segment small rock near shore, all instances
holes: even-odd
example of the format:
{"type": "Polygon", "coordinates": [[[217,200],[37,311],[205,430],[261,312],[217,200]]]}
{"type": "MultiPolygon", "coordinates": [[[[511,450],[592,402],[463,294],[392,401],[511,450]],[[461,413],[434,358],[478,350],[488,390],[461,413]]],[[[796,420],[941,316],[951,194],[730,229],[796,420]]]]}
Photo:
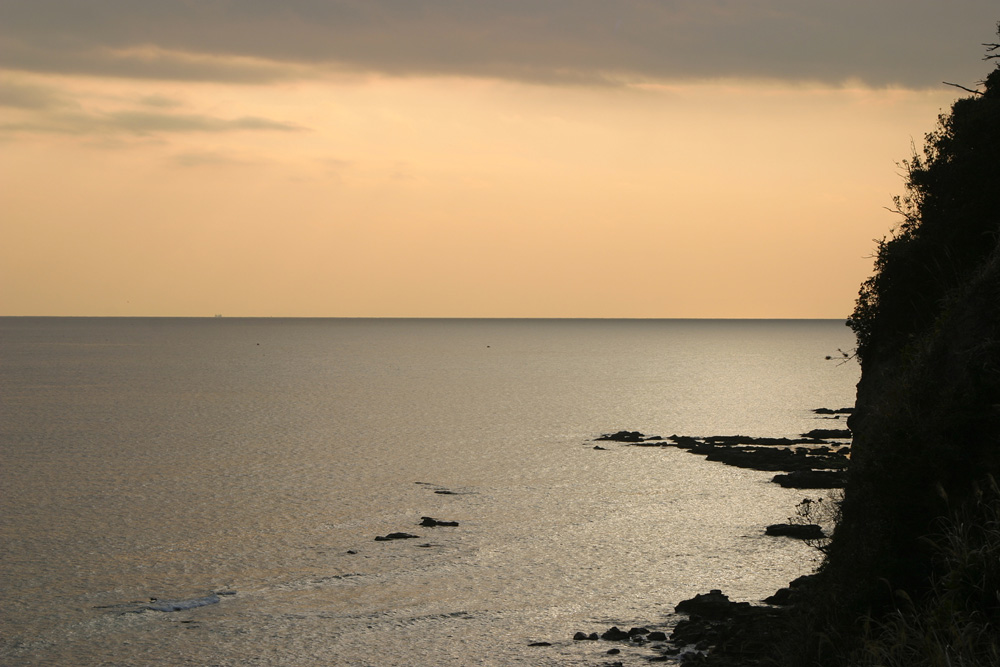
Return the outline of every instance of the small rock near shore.
{"type": "Polygon", "coordinates": [[[821,527],[816,524],[775,524],[767,527],[765,533],[770,536],[784,536],[799,539],[821,539],[825,537],[821,527]]]}
{"type": "Polygon", "coordinates": [[[738,603],[733,602],[717,588],[706,594],[698,594],[693,598],[680,602],[675,608],[675,612],[712,619],[727,618],[742,610],[750,607],[749,603],[744,602],[738,603]]]}
{"type": "Polygon", "coordinates": [[[843,488],[846,484],[846,478],[844,473],[840,471],[810,470],[801,470],[773,476],[772,482],[776,483],[785,488],[808,489],[833,488],[843,488]]]}
{"type": "Polygon", "coordinates": [[[609,641],[621,641],[628,640],[630,637],[629,633],[620,629],[616,626],[612,627],[600,635],[600,638],[609,641]]]}

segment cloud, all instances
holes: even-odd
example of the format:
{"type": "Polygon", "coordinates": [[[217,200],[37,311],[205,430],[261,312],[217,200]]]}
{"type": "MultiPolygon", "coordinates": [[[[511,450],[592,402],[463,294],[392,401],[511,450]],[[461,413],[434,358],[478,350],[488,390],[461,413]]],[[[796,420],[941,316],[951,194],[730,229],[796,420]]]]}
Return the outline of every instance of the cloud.
{"type": "Polygon", "coordinates": [[[139,99],[138,103],[146,107],[161,108],[176,108],[182,106],[182,102],[176,99],[160,95],[147,95],[139,99]]]}
{"type": "Polygon", "coordinates": [[[0,40],[0,65],[9,69],[60,74],[109,76],[158,80],[213,81],[246,84],[265,84],[280,80],[304,77],[303,69],[293,63],[264,60],[245,56],[215,53],[194,53],[167,49],[146,44],[112,48],[98,42],[88,43],[76,40],[71,45],[46,48],[19,37],[1,35],[0,40]]]}
{"type": "Polygon", "coordinates": [[[0,107],[37,111],[68,106],[73,104],[64,94],[52,88],[34,84],[6,80],[0,80],[0,107]]]}
{"type": "Polygon", "coordinates": [[[179,113],[163,113],[129,110],[95,113],[79,111],[59,111],[36,115],[32,119],[19,122],[12,122],[0,125],[0,132],[10,134],[35,133],[77,135],[108,134],[126,134],[145,136],[168,133],[226,133],[240,131],[268,131],[291,132],[304,131],[302,126],[251,116],[227,119],[197,114],[179,113]]]}
{"type": "Polygon", "coordinates": [[[247,116],[234,119],[225,119],[196,114],[177,114],[136,111],[119,111],[92,117],[95,123],[112,129],[139,134],[166,132],[227,132],[245,130],[260,130],[290,132],[300,131],[305,128],[291,124],[259,117],[247,116]]]}
{"type": "Polygon", "coordinates": [[[244,166],[252,164],[252,161],[237,157],[225,152],[215,151],[188,151],[176,155],[172,157],[171,162],[176,165],[184,167],[221,166],[244,166]]]}
{"type": "Polygon", "coordinates": [[[483,76],[535,82],[603,85],[672,79],[754,77],[839,83],[856,79],[871,85],[937,86],[942,79],[972,82],[984,74],[981,42],[993,40],[999,13],[995,0],[837,0],[515,0],[255,0],[186,0],[0,0],[0,66],[21,70],[159,79],[225,81],[252,84],[317,75],[330,70],[381,73],[398,76],[429,75],[483,76]]]}

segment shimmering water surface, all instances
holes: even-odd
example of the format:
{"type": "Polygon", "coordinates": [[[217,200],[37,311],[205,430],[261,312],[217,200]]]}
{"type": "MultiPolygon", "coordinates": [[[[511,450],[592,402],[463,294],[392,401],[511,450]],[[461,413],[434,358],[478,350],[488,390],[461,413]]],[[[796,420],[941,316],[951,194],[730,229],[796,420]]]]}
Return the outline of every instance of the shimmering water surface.
{"type": "MultiPolygon", "coordinates": [[[[0,664],[111,665],[595,665],[606,659],[607,644],[571,641],[574,631],[602,631],[611,625],[668,627],[677,601],[717,587],[739,600],[759,600],[814,566],[811,548],[789,539],[763,537],[763,526],[786,520],[805,494],[769,483],[772,474],[727,467],[678,450],[611,445],[594,451],[593,437],[626,428],[652,434],[789,436],[838,423],[817,419],[811,408],[853,405],[857,365],[824,359],[854,342],[841,321],[617,321],[116,319],[0,318],[0,664]],[[167,613],[117,604],[188,599],[226,591],[217,604],[167,613]],[[460,522],[458,527],[419,528],[422,515],[460,522]],[[420,538],[376,543],[375,536],[401,531],[420,538]]],[[[616,660],[645,665],[642,650],[626,649],[616,660]]]]}

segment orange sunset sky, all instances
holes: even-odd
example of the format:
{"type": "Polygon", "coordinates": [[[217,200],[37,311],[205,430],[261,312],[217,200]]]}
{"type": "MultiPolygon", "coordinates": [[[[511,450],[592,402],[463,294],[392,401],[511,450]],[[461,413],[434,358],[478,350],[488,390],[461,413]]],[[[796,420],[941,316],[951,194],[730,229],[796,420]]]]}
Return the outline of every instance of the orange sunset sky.
{"type": "Polygon", "coordinates": [[[844,318],[851,312],[859,283],[870,273],[874,244],[897,220],[886,208],[903,189],[900,166],[961,91],[941,81],[975,87],[988,71],[982,43],[996,41],[997,2],[920,0],[571,1],[229,0],[0,0],[0,315],[403,317],[707,317],[844,318]]]}

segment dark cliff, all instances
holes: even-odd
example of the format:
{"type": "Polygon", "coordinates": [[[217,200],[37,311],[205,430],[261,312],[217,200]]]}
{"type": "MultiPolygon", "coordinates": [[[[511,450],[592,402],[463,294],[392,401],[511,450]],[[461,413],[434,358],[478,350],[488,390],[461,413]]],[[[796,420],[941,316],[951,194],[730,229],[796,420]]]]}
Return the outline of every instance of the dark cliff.
{"type": "Polygon", "coordinates": [[[907,161],[907,194],[896,201],[902,224],[878,249],[875,275],[862,286],[856,310],[849,323],[857,333],[862,373],[855,412],[849,423],[854,435],[851,468],[839,522],[810,599],[800,609],[805,616],[786,662],[797,665],[955,665],[1000,664],[1000,498],[993,480],[1000,480],[1000,67],[984,80],[980,91],[957,101],[926,140],[924,152],[907,161]]]}

